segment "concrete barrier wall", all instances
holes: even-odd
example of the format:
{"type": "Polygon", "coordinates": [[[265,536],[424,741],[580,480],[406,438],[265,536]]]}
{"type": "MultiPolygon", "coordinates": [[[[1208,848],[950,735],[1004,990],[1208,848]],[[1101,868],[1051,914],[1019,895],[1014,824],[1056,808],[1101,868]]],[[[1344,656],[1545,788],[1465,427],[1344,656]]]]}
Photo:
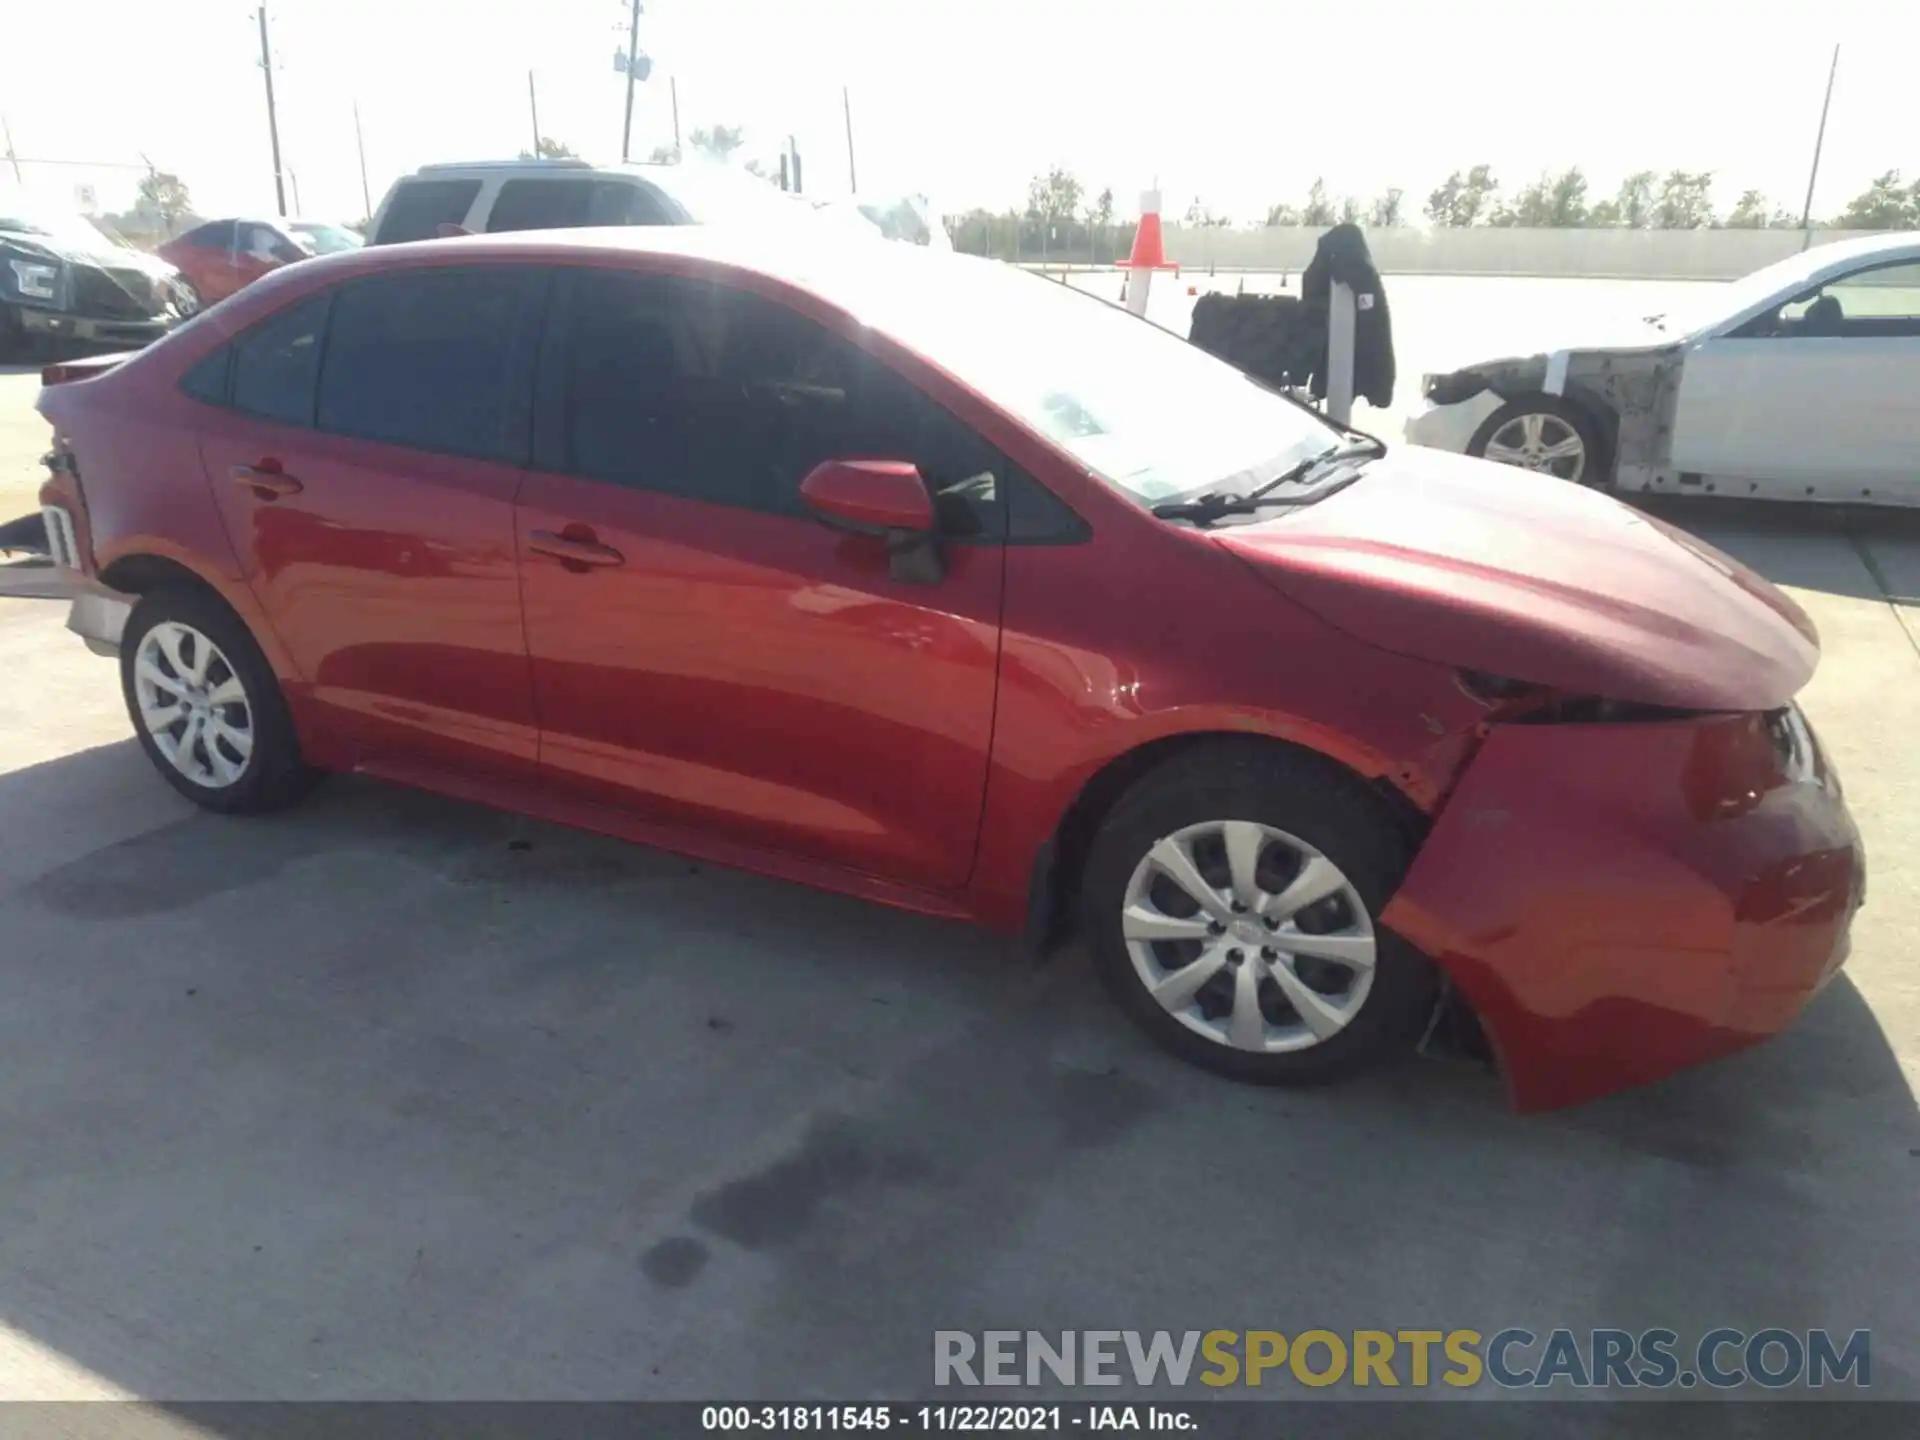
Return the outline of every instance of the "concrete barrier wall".
{"type": "MultiPolygon", "coordinates": [[[[1475,228],[1428,231],[1409,229],[1367,229],[1367,244],[1382,273],[1483,275],[1670,280],[1731,280],[1800,251],[1803,237],[1800,231],[1766,230],[1637,231],[1609,229],[1475,228]]],[[[1170,225],[1164,230],[1168,257],[1182,267],[1297,272],[1311,260],[1321,229],[1284,227],[1249,230],[1195,229],[1170,225]]],[[[1814,245],[1852,238],[1856,232],[1815,231],[1814,245]]]]}

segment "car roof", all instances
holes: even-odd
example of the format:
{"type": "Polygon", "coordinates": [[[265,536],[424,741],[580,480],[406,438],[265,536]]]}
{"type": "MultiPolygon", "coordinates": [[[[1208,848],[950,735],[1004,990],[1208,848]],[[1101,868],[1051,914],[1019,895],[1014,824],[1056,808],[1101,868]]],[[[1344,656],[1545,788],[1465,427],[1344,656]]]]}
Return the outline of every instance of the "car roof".
{"type": "Polygon", "coordinates": [[[670,169],[669,165],[650,162],[624,162],[600,165],[576,157],[555,158],[494,160],[435,163],[421,166],[411,175],[402,179],[428,179],[504,173],[574,173],[625,174],[670,169]]]}
{"type": "Polygon", "coordinates": [[[798,217],[792,226],[688,225],[630,226],[504,232],[378,245],[318,257],[294,268],[310,281],[328,281],[440,263],[452,264],[479,259],[562,265],[597,259],[617,264],[621,256],[664,260],[661,270],[715,269],[757,275],[819,297],[850,313],[862,311],[879,290],[964,284],[971,275],[1008,270],[1001,262],[891,241],[877,234],[868,239],[798,217]]]}
{"type": "Polygon", "coordinates": [[[1920,231],[1888,231],[1814,245],[1803,252],[1810,274],[1884,256],[1894,258],[1920,250],[1920,231]]]}

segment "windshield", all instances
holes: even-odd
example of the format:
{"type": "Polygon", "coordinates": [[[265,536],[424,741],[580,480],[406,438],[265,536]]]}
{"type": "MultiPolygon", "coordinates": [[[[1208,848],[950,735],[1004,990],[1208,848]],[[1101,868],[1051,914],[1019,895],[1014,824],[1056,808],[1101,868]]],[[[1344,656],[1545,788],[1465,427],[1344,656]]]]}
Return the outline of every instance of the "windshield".
{"type": "Polygon", "coordinates": [[[360,237],[340,227],[320,223],[294,222],[291,226],[296,241],[303,243],[316,254],[331,254],[361,248],[363,242],[360,237]]]}
{"type": "Polygon", "coordinates": [[[1324,421],[1177,336],[1092,296],[995,262],[942,257],[900,247],[909,256],[926,261],[873,291],[855,312],[923,355],[1069,452],[1097,476],[1142,504],[1156,504],[1206,491],[1242,493],[1287,466],[1321,453],[1341,437],[1324,421]]]}
{"type": "Polygon", "coordinates": [[[0,230],[40,236],[73,245],[97,248],[105,244],[118,244],[115,238],[76,211],[28,197],[0,194],[0,230]]]}

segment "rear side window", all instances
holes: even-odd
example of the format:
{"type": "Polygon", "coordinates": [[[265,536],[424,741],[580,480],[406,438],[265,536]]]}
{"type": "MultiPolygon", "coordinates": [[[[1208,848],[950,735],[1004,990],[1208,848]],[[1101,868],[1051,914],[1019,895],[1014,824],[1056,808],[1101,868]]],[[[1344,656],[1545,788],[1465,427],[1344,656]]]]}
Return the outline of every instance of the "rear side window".
{"type": "Polygon", "coordinates": [[[316,423],[323,431],[429,451],[524,463],[526,457],[532,357],[546,273],[526,267],[491,265],[408,271],[350,282],[337,290],[318,392],[316,423]]]}
{"type": "Polygon", "coordinates": [[[225,251],[232,249],[235,232],[235,221],[215,221],[189,231],[181,237],[181,243],[197,248],[225,251]]]}
{"type": "Polygon", "coordinates": [[[399,243],[439,237],[441,225],[462,225],[480,189],[480,180],[403,180],[392,196],[373,243],[399,243]]]}
{"type": "Polygon", "coordinates": [[[265,419],[304,426],[312,424],[315,385],[331,296],[323,294],[309,298],[259,323],[232,343],[230,403],[234,409],[265,419]]]}
{"type": "Polygon", "coordinates": [[[506,181],[496,198],[484,227],[490,232],[674,223],[660,197],[649,188],[632,182],[580,177],[533,177],[506,181]]]}

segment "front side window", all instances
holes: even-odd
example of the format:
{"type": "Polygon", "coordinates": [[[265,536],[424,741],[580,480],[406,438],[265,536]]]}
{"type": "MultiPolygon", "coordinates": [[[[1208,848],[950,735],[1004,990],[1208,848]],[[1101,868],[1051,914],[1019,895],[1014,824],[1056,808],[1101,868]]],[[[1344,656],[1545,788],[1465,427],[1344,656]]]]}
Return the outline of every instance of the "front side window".
{"type": "Polygon", "coordinates": [[[682,278],[584,270],[572,274],[571,325],[564,386],[569,469],[593,478],[779,513],[799,513],[799,484],[816,465],[834,458],[880,458],[913,461],[933,490],[944,528],[950,535],[1000,535],[1002,459],[975,432],[895,372],[820,324],[766,298],[682,278]]]}
{"type": "MultiPolygon", "coordinates": [[[[331,296],[322,293],[263,320],[232,343],[230,403],[235,410],[263,419],[304,426],[312,424],[315,385],[331,296]]],[[[212,369],[201,373],[202,384],[212,384],[212,369]]]]}
{"type": "Polygon", "coordinates": [[[1775,330],[1781,334],[1863,338],[1920,335],[1920,262],[1905,262],[1867,268],[1829,281],[1813,294],[1799,297],[1780,310],[1775,330]]]}
{"type": "Polygon", "coordinates": [[[296,222],[291,226],[294,240],[318,254],[341,253],[361,248],[363,243],[359,236],[341,227],[309,222],[296,222]]]}
{"type": "Polygon", "coordinates": [[[376,239],[378,243],[401,243],[439,237],[443,226],[463,225],[482,184],[478,179],[465,180],[411,180],[402,182],[393,196],[381,221],[376,239]]]}
{"type": "Polygon", "coordinates": [[[543,275],[524,266],[487,265],[409,270],[348,282],[337,289],[318,388],[316,425],[330,433],[442,453],[521,462],[525,461],[531,334],[543,275]]]}

